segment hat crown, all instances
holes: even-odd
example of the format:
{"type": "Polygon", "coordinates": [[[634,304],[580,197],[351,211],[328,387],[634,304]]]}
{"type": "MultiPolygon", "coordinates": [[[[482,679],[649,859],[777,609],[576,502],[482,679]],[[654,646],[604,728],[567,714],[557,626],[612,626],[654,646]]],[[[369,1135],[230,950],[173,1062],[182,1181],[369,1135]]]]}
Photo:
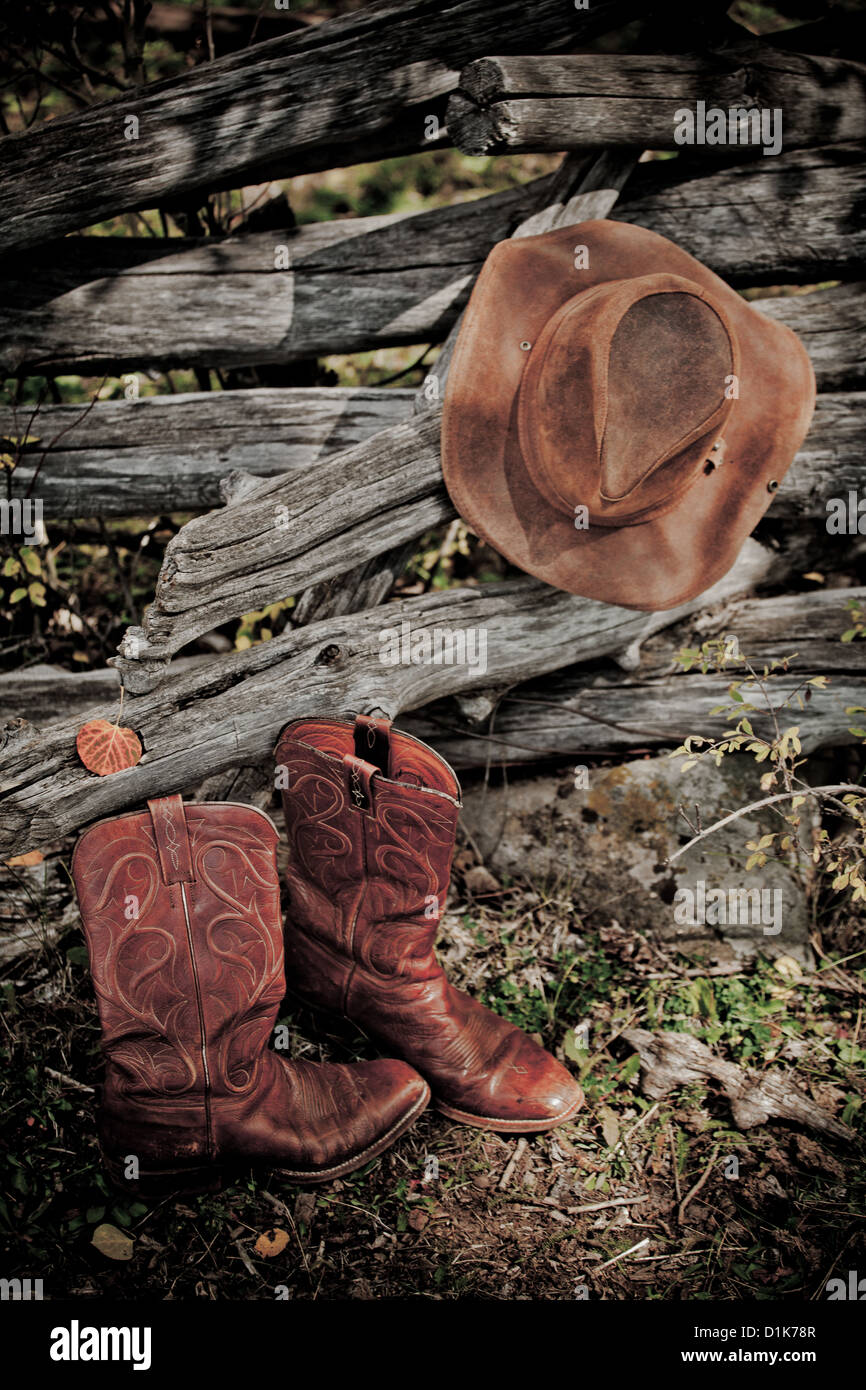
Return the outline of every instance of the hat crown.
{"type": "Polygon", "coordinates": [[[491,251],[469,301],[448,374],[442,422],[442,468],[447,490],[459,514],[479,536],[522,570],[571,594],[648,611],[675,608],[722,578],[769,505],[806,435],[815,400],[814,374],[803,346],[790,329],[753,306],[685,249],[630,220],[591,220],[501,242],[491,251]],[[641,343],[662,340],[673,323],[674,351],[657,351],[649,389],[642,375],[641,343]],[[567,367],[558,375],[547,352],[561,311],[567,367]],[[671,307],[631,308],[667,284],[671,307]],[[670,442],[691,429],[696,439],[664,457],[670,442]],[[676,304],[674,290],[701,301],[676,304]],[[604,391],[604,406],[592,397],[596,381],[604,391]],[[619,298],[624,282],[633,282],[634,291],[619,298]]]}
{"type": "Polygon", "coordinates": [[[603,283],[570,298],[549,320],[534,346],[520,388],[518,423],[526,463],[537,487],[552,505],[568,514],[585,505],[590,523],[611,526],[635,524],[670,507],[704,467],[706,457],[733,405],[726,388],[737,368],[737,345],[726,316],[707,290],[677,275],[662,273],[603,283]]]}

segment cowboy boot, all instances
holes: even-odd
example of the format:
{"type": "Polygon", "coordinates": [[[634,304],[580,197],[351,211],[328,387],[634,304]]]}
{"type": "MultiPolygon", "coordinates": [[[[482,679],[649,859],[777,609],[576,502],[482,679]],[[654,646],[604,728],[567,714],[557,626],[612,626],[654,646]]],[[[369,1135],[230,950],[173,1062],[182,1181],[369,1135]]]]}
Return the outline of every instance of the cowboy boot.
{"type": "Polygon", "coordinates": [[[506,1132],[531,1132],[551,1128],[572,1118],[583,1101],[582,1092],[570,1073],[526,1034],[449,984],[432,948],[446,897],[461,791],[451,768],[430,748],[407,735],[391,731],[389,723],[360,717],[354,726],[336,719],[298,719],[282,730],[276,752],[290,851],[286,957],[289,988],[310,1004],[343,1013],[389,1051],[407,1059],[431,1084],[434,1105],[449,1117],[474,1125],[506,1132]]]}
{"type": "Polygon", "coordinates": [[[285,990],[282,930],[275,851],[279,833],[269,817],[250,806],[230,803],[183,804],[180,795],[149,801],[146,809],[96,823],[77,841],[72,864],[100,1017],[105,1068],[99,1119],[101,1147],[109,1174],[123,1186],[192,1191],[219,1187],[226,1169],[257,1162],[279,1168],[288,1179],[315,1183],[345,1174],[379,1154],[413,1123],[429,1101],[428,1086],[399,1060],[337,1065],[287,1061],[267,1046],[285,990]]]}

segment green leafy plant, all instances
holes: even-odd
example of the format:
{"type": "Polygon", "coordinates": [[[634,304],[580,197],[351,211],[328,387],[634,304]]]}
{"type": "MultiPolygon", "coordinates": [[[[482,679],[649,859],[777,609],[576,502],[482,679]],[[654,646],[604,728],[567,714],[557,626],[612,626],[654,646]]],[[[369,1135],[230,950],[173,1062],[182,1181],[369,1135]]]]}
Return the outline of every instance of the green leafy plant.
{"type": "Polygon", "coordinates": [[[234,643],[236,650],[244,650],[272,639],[278,620],[294,606],[294,596],[266,606],[265,609],[252,611],[244,615],[239,621],[234,643]]]}
{"type": "Polygon", "coordinates": [[[43,577],[42,561],[32,547],[23,546],[17,552],[7,556],[2,567],[2,575],[15,581],[8,595],[8,604],[13,605],[27,598],[37,607],[45,607],[45,585],[42,581],[43,577]]]}
{"type": "Polygon", "coordinates": [[[852,625],[842,633],[840,640],[844,643],[850,643],[859,638],[866,636],[866,611],[860,605],[857,599],[851,598],[846,602],[846,607],[852,614],[852,625]]]}

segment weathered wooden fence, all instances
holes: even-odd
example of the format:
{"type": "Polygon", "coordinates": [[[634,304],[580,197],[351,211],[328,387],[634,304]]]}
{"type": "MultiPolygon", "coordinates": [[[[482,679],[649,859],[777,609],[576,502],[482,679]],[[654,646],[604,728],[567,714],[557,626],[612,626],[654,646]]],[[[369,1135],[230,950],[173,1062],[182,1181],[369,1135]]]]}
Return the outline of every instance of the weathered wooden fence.
{"type": "MultiPolygon", "coordinates": [[[[808,58],[765,43],[720,57],[538,57],[624,23],[641,7],[612,1],[579,11],[543,0],[531,7],[467,0],[448,9],[410,0],[294,32],[0,145],[0,361],[7,373],[257,366],[404,343],[446,343],[423,390],[237,389],[40,411],[40,442],[14,471],[13,493],[25,494],[44,450],[37,486],[48,519],[202,509],[171,542],[144,626],[127,632],[114,671],[62,674],[41,669],[0,679],[0,853],[15,853],[74,831],[95,817],[208,779],[211,796],[244,765],[265,759],[285,720],[321,710],[381,709],[430,740],[459,766],[663,747],[691,732],[714,730],[722,681],[674,672],[673,653],[684,621],[704,634],[733,630],[759,659],[799,652],[798,671],[831,673],[832,692],[815,692],[808,730],[811,747],[847,741],[846,704],[862,703],[863,644],[839,644],[847,600],[866,590],[780,594],[833,547],[862,545],[858,536],[827,536],[827,499],[866,489],[862,443],[866,372],[863,325],[863,70],[839,56],[808,58]],[[741,289],[796,284],[810,293],[756,299],[757,307],[800,333],[815,364],[819,393],[814,425],[765,523],[715,589],[673,612],[644,615],[561,593],[529,579],[384,603],[411,543],[455,516],[439,470],[439,405],[459,317],[484,258],[497,241],[608,214],[665,234],[741,289]],[[200,191],[454,142],[469,148],[572,149],[555,175],[470,203],[412,216],[366,218],[227,238],[148,240],[58,236],[125,209],[179,203],[200,191]],[[720,105],[772,102],[792,137],[776,157],[742,149],[682,152],[677,160],[637,163],[643,144],[671,147],[671,108],[699,94],[720,105]],[[488,633],[487,668],[381,664],[379,633],[408,620],[414,629],[479,627],[488,633]],[[115,717],[119,669],[127,691],[123,719],[139,732],[146,753],[139,767],[99,780],[77,761],[74,737],[84,715],[115,717]],[[222,623],[294,593],[293,628],[268,643],[224,656],[184,656],[184,647],[222,623]],[[136,117],[139,140],[124,137],[126,118],[136,117]]],[[[20,433],[20,418],[3,411],[0,436],[20,433]]]]}

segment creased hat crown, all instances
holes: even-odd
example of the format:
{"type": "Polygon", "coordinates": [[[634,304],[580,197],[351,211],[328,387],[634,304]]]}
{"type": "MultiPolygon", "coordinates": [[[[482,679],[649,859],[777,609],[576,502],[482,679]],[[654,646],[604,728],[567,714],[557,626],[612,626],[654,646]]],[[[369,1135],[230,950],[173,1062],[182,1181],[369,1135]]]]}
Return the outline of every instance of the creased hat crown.
{"type": "Polygon", "coordinates": [[[629,525],[662,513],[694,481],[734,404],[727,387],[738,370],[737,341],[725,314],[708,291],[681,276],[661,273],[603,283],[570,298],[547,322],[528,359],[520,387],[518,423],[526,465],[538,490],[560,511],[573,514],[578,505],[586,506],[591,523],[606,526],[629,525]]]}

